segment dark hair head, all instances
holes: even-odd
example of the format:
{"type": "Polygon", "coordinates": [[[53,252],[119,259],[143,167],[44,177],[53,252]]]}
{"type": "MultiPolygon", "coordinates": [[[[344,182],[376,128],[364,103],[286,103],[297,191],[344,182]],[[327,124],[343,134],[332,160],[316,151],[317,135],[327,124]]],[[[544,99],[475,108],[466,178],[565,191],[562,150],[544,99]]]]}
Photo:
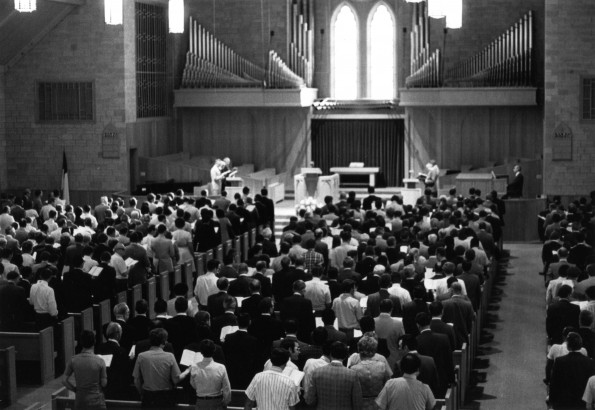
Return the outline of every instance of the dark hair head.
{"type": "MultiPolygon", "coordinates": [[[[561,298],[568,298],[572,292],[572,287],[571,287],[568,285],[563,285],[559,288],[558,293],[558,297],[561,298]]],[[[587,290],[588,291],[590,288],[587,289],[587,290]]]]}
{"type": "Polygon", "coordinates": [[[187,299],[183,296],[178,296],[174,302],[174,306],[176,313],[185,313],[188,309],[188,303],[187,299]]]}
{"type": "Polygon", "coordinates": [[[216,270],[219,266],[220,262],[216,259],[212,259],[208,261],[207,262],[207,269],[208,271],[212,271],[216,270]]]}
{"type": "Polygon", "coordinates": [[[401,369],[404,373],[408,374],[412,374],[418,371],[421,365],[421,361],[418,355],[409,353],[402,358],[400,364],[401,369]]]}
{"type": "Polygon", "coordinates": [[[393,307],[393,302],[389,299],[384,299],[380,301],[379,309],[380,308],[380,313],[389,313],[392,311],[393,307]]]}
{"type": "Polygon", "coordinates": [[[145,299],[141,299],[135,302],[135,311],[139,314],[146,314],[148,311],[148,303],[145,299]]]}
{"type": "Polygon", "coordinates": [[[154,309],[155,313],[160,314],[158,313],[163,313],[167,312],[167,302],[163,299],[160,298],[156,300],[154,304],[154,309]]]}
{"type": "Polygon", "coordinates": [[[424,312],[420,312],[416,314],[415,320],[417,325],[421,327],[425,327],[430,325],[431,320],[431,316],[428,313],[424,312]]]}
{"type": "Polygon", "coordinates": [[[213,357],[213,355],[216,349],[215,343],[212,340],[208,339],[204,339],[200,342],[200,346],[199,348],[200,352],[205,358],[209,358],[213,357]]]}
{"type": "Polygon", "coordinates": [[[240,314],[239,314],[237,319],[238,321],[238,327],[242,329],[248,328],[248,327],[250,324],[250,315],[246,313],[242,313],[240,314]]]}
{"type": "Polygon", "coordinates": [[[347,347],[344,343],[337,341],[333,343],[332,342],[330,354],[333,359],[342,361],[346,359],[348,354],[348,349],[347,347]]]}
{"type": "Polygon", "coordinates": [[[89,330],[83,330],[80,335],[80,339],[79,339],[83,349],[88,349],[92,348],[95,344],[95,336],[93,331],[89,330]]]}
{"type": "Polygon", "coordinates": [[[273,366],[280,367],[286,365],[290,358],[290,354],[288,350],[281,348],[273,348],[271,352],[271,356],[270,357],[271,363],[273,366]]]}
{"type": "Polygon", "coordinates": [[[375,330],[375,323],[374,319],[370,316],[363,316],[360,320],[360,328],[362,332],[362,334],[364,334],[368,332],[374,332],[375,330]]]}
{"type": "Polygon", "coordinates": [[[583,345],[583,342],[581,337],[578,333],[574,332],[570,332],[566,337],[567,347],[569,351],[577,351],[581,349],[583,345]]]}
{"type": "Polygon", "coordinates": [[[154,328],[156,329],[152,329],[149,333],[149,339],[151,346],[160,346],[165,344],[167,340],[168,334],[168,333],[165,329],[161,328],[154,328]]]}
{"type": "Polygon", "coordinates": [[[430,314],[432,317],[441,316],[443,311],[443,307],[442,302],[438,301],[433,301],[429,306],[429,310],[430,314]]]}
{"type": "Polygon", "coordinates": [[[325,328],[320,326],[315,329],[312,332],[311,338],[314,345],[319,346],[323,346],[327,340],[328,336],[328,332],[325,328]]]}

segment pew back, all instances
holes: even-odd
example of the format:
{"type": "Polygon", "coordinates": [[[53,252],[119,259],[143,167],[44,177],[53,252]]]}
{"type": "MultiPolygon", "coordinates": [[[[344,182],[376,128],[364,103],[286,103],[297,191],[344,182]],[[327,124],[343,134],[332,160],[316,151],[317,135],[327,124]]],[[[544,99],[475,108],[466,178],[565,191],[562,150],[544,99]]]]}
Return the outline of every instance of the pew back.
{"type": "Polygon", "coordinates": [[[0,406],[3,407],[10,405],[16,402],[17,393],[16,370],[16,352],[14,346],[10,346],[0,350],[0,406]]]}
{"type": "Polygon", "coordinates": [[[16,355],[15,356],[16,362],[38,362],[41,385],[47,383],[53,379],[55,374],[54,357],[54,332],[52,326],[35,333],[7,332],[0,332],[0,348],[4,348],[14,346],[16,355]]]}

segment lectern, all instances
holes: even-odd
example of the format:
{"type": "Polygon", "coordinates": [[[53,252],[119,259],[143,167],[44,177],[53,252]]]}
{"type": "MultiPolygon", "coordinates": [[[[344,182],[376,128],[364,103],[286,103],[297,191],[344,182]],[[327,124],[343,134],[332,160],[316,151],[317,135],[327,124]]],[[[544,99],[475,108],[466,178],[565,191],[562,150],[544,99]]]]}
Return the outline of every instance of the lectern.
{"type": "Polygon", "coordinates": [[[226,180],[226,185],[225,190],[227,193],[227,198],[229,198],[233,199],[236,192],[237,193],[242,194],[243,184],[243,179],[240,177],[228,177],[226,180]]]}
{"type": "Polygon", "coordinates": [[[315,199],[320,203],[324,203],[324,196],[332,196],[335,201],[338,200],[339,188],[339,176],[336,174],[322,176],[322,170],[318,168],[302,168],[301,173],[294,176],[294,183],[295,201],[297,205],[301,200],[310,197],[315,199]]]}

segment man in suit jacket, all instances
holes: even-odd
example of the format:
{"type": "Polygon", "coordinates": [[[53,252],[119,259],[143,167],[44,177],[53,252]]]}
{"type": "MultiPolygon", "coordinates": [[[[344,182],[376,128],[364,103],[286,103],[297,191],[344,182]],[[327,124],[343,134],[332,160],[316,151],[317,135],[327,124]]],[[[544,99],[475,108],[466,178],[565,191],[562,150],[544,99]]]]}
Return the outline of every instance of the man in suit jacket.
{"type": "Polygon", "coordinates": [[[524,178],[521,172],[522,169],[520,165],[516,164],[513,168],[514,176],[512,181],[508,184],[507,189],[507,196],[510,198],[518,198],[522,197],[524,181],[524,178]]]}
{"type": "Polygon", "coordinates": [[[71,269],[63,274],[62,278],[63,294],[68,296],[64,298],[64,306],[67,312],[79,313],[83,310],[93,306],[93,283],[91,275],[83,271],[82,268],[84,262],[82,257],[78,257],[72,261],[71,269]]]}
{"type": "Polygon", "coordinates": [[[151,271],[151,264],[146,250],[140,243],[142,240],[142,233],[134,231],[130,236],[131,243],[125,248],[124,259],[130,258],[138,262],[129,269],[128,278],[128,286],[132,287],[136,285],[145,283],[147,279],[147,273],[151,271]]]}
{"type": "Polygon", "coordinates": [[[360,382],[356,372],[343,366],[343,362],[346,358],[348,354],[348,349],[346,345],[340,342],[334,342],[331,347],[331,362],[329,365],[317,368],[313,372],[306,390],[307,394],[305,400],[309,405],[314,406],[319,410],[344,409],[346,410],[351,409],[355,410],[362,408],[362,392],[360,382]]]}
{"type": "Polygon", "coordinates": [[[267,267],[267,263],[264,261],[258,261],[256,264],[256,272],[251,278],[260,282],[261,293],[263,297],[272,297],[273,295],[272,284],[271,279],[266,275],[267,267]]]}
{"type": "Polygon", "coordinates": [[[243,300],[242,305],[240,309],[241,313],[245,313],[249,314],[252,320],[259,314],[258,306],[263,297],[261,294],[261,284],[259,280],[251,279],[248,286],[250,292],[250,296],[243,300]]]}
{"type": "Polygon", "coordinates": [[[221,333],[223,329],[228,326],[238,326],[238,322],[235,313],[237,309],[237,302],[235,298],[231,296],[227,295],[223,303],[224,309],[224,313],[212,319],[211,327],[214,337],[222,341],[221,333]]]}
{"type": "Polygon", "coordinates": [[[272,236],[272,228],[265,228],[262,232],[263,240],[262,238],[263,254],[268,255],[271,259],[278,256],[278,250],[274,240],[271,240],[272,236]]]}
{"type": "Polygon", "coordinates": [[[274,316],[272,299],[267,297],[262,299],[257,306],[257,314],[251,318],[251,322],[248,328],[248,332],[253,336],[257,338],[262,346],[260,364],[264,364],[269,357],[270,352],[274,342],[282,339],[285,335],[285,329],[283,323],[274,316]]]}
{"type": "Polygon", "coordinates": [[[580,336],[574,332],[570,332],[567,337],[567,347],[569,352],[567,355],[559,357],[554,361],[550,382],[549,399],[550,403],[555,409],[570,408],[575,409],[584,408],[585,405],[582,399],[588,379],[595,374],[595,363],[592,359],[585,356],[579,352],[582,347],[582,341],[580,336]]]}
{"type": "Polygon", "coordinates": [[[219,290],[219,292],[208,296],[207,301],[207,310],[210,314],[212,318],[218,317],[223,314],[225,310],[223,304],[225,300],[229,295],[228,293],[229,285],[229,281],[226,277],[222,277],[217,279],[216,285],[219,290]]]}
{"type": "MultiPolygon", "coordinates": [[[[406,347],[410,353],[418,356],[421,362],[417,379],[421,382],[428,385],[435,397],[438,391],[439,383],[438,372],[433,358],[432,357],[420,354],[417,350],[417,345],[416,338],[410,335],[406,335],[402,337],[403,348],[406,347]]],[[[399,362],[395,367],[394,377],[398,377],[402,375],[401,363],[399,362]]]]}
{"type": "Polygon", "coordinates": [[[96,353],[103,355],[113,355],[111,365],[107,369],[108,383],[104,390],[106,398],[114,400],[120,399],[121,400],[127,398],[128,388],[132,382],[131,374],[132,370],[131,363],[128,353],[120,344],[122,333],[121,327],[118,323],[110,322],[105,330],[107,341],[96,348],[96,353]]]}
{"type": "Polygon", "coordinates": [[[262,347],[260,341],[256,338],[248,333],[247,329],[250,323],[250,317],[246,314],[240,314],[237,321],[239,329],[234,333],[227,335],[223,344],[223,349],[227,364],[227,371],[232,389],[246,389],[253,377],[259,370],[259,352],[262,347]]]}
{"type": "Polygon", "coordinates": [[[443,309],[443,305],[441,301],[436,301],[429,304],[429,312],[432,318],[430,325],[430,329],[435,333],[443,334],[447,336],[449,340],[451,348],[451,352],[455,350],[456,342],[456,338],[454,328],[453,326],[447,323],[442,319],[443,309]]]}
{"type": "Polygon", "coordinates": [[[390,299],[393,304],[393,308],[391,316],[402,316],[401,300],[398,297],[388,292],[388,289],[392,286],[391,276],[388,274],[384,274],[380,276],[379,283],[380,288],[378,292],[368,295],[367,304],[365,315],[376,318],[380,313],[380,302],[385,299],[390,299]]]}
{"type": "Polygon", "coordinates": [[[430,329],[431,316],[426,313],[418,313],[416,317],[416,322],[420,332],[416,339],[418,352],[423,355],[429,356],[433,358],[438,372],[439,382],[437,392],[437,397],[443,398],[449,386],[449,385],[455,381],[453,359],[449,341],[446,335],[435,333],[430,329]]]}
{"type": "Polygon", "coordinates": [[[340,331],[335,328],[334,323],[336,319],[335,311],[329,308],[324,311],[322,315],[322,319],[324,327],[327,331],[327,342],[333,342],[337,341],[342,342],[346,344],[347,336],[344,332],[340,331]]]}
{"type": "Polygon", "coordinates": [[[453,294],[451,298],[443,301],[443,310],[442,319],[448,323],[453,323],[456,339],[456,349],[460,349],[463,343],[469,343],[468,336],[472,330],[472,326],[475,316],[472,304],[461,295],[462,289],[457,281],[451,284],[451,288],[453,294]]]}
{"type": "Polygon", "coordinates": [[[187,316],[188,302],[185,297],[178,297],[175,303],[176,315],[172,318],[166,321],[164,326],[168,333],[168,341],[172,344],[177,363],[180,361],[184,347],[198,338],[198,334],[197,327],[193,318],[187,316]]]}
{"type": "Polygon", "coordinates": [[[546,331],[551,344],[559,344],[563,342],[563,336],[562,332],[565,327],[569,326],[578,328],[579,324],[579,318],[580,310],[579,306],[572,304],[568,299],[573,289],[568,285],[562,285],[558,292],[558,300],[547,307],[546,322],[546,331]]]}
{"type": "Polygon", "coordinates": [[[281,270],[277,272],[273,275],[272,282],[272,293],[276,303],[279,304],[287,297],[292,295],[292,287],[295,280],[297,280],[294,276],[294,272],[290,265],[291,261],[289,257],[286,256],[281,259],[281,270]]]}
{"type": "Polygon", "coordinates": [[[148,308],[148,304],[146,300],[142,299],[136,302],[135,307],[135,316],[128,320],[128,324],[131,331],[131,337],[133,342],[135,343],[140,340],[147,339],[149,335],[150,330],[154,328],[154,324],[152,320],[147,317],[148,308]]]}
{"type": "Polygon", "coordinates": [[[274,229],[275,223],[275,204],[272,199],[268,197],[268,192],[267,188],[261,188],[261,201],[264,205],[266,209],[267,221],[269,224],[270,229],[274,229]]]}
{"type": "Polygon", "coordinates": [[[282,321],[295,320],[298,326],[297,336],[301,340],[309,343],[311,336],[311,332],[316,328],[315,317],[313,311],[312,302],[304,297],[305,289],[306,287],[304,281],[298,280],[293,283],[293,295],[287,297],[282,301],[280,309],[280,316],[282,321]]]}
{"type": "Polygon", "coordinates": [[[22,324],[25,320],[27,312],[31,313],[32,309],[27,300],[26,294],[24,289],[16,284],[19,278],[19,273],[15,271],[11,271],[6,274],[7,280],[0,282],[0,330],[5,331],[16,331],[20,330],[22,324]]]}

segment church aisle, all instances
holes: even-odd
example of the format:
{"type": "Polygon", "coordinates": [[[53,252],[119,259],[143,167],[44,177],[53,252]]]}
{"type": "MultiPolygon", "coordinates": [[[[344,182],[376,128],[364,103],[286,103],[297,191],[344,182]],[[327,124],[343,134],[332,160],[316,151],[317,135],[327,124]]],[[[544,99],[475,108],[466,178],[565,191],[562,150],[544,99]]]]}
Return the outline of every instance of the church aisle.
{"type": "Polygon", "coordinates": [[[543,277],[536,273],[541,270],[540,256],[541,252],[541,243],[506,243],[504,248],[510,251],[510,262],[506,272],[496,283],[496,289],[502,289],[501,299],[498,310],[489,311],[488,314],[496,316],[492,327],[486,330],[494,335],[493,341],[480,346],[481,359],[490,359],[489,367],[479,372],[487,372],[486,382],[478,385],[483,388],[483,395],[479,398],[480,410],[500,410],[505,409],[542,410],[546,408],[545,400],[546,390],[542,381],[544,377],[546,340],[545,335],[545,310],[543,277]]]}

